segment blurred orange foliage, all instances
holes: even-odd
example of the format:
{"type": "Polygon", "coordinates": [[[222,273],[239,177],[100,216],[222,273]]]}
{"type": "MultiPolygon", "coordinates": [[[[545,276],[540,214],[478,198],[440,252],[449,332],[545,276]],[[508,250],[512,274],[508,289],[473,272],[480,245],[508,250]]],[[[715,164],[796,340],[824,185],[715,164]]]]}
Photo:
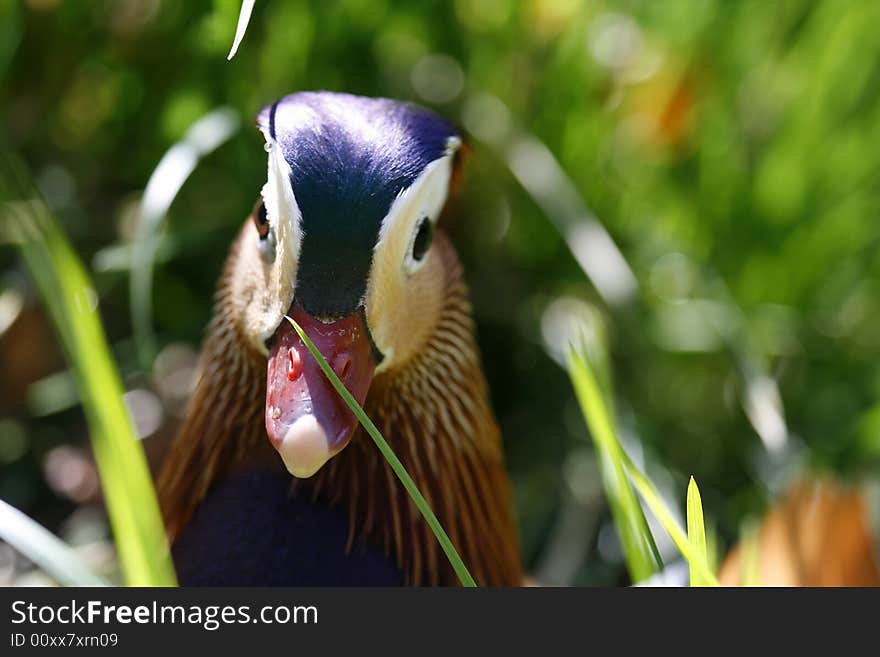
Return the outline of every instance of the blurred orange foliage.
{"type": "MultiPolygon", "coordinates": [[[[880,586],[880,575],[864,495],[859,489],[846,487],[830,479],[799,481],[792,486],[786,495],[762,520],[757,540],[759,577],[756,583],[763,586],[880,586]]],[[[742,540],[728,555],[722,566],[719,578],[722,585],[735,586],[743,582],[743,544],[742,540]]]]}

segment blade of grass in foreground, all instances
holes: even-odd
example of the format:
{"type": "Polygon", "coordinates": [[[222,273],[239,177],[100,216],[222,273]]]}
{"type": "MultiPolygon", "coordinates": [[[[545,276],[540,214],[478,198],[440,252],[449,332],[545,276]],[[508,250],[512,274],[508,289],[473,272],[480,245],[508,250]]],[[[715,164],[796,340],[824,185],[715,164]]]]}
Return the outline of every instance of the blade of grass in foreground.
{"type": "Polygon", "coordinates": [[[418,488],[378,429],[366,414],[326,361],[321,353],[302,329],[292,318],[286,317],[309,350],[334,388],[355,415],[377,446],[399,479],[430,527],[463,586],[476,587],[475,582],[439,521],[418,488]]]}
{"type": "MultiPolygon", "coordinates": [[[[699,490],[695,481],[692,476],[689,481],[687,493],[687,518],[688,538],[694,548],[708,566],[709,562],[703,512],[699,490]]],[[[690,565],[690,583],[692,587],[705,586],[709,584],[701,575],[699,570],[690,565]]]]}
{"type": "MultiPolygon", "coordinates": [[[[705,555],[696,550],[677,523],[648,478],[637,469],[619,443],[614,426],[609,402],[605,399],[600,382],[605,381],[607,386],[611,375],[606,371],[603,379],[594,362],[602,363],[602,358],[591,360],[587,357],[589,353],[586,336],[577,349],[573,346],[569,349],[568,369],[584,414],[599,451],[607,453],[614,467],[613,482],[616,486],[621,479],[627,480],[627,487],[619,486],[619,491],[615,493],[626,505],[627,513],[615,513],[615,522],[626,552],[628,545],[634,550],[642,546],[634,541],[646,541],[658,564],[662,563],[638,502],[633,502],[634,492],[628,486],[630,482],[666,530],[681,554],[706,585],[717,585],[717,580],[709,569],[705,555]],[[638,535],[642,522],[645,528],[638,535]]],[[[603,471],[603,482],[608,490],[609,483],[603,471]]],[[[602,344],[593,344],[594,349],[602,349],[602,344]]],[[[639,581],[630,570],[634,581],[639,581]]],[[[612,513],[616,509],[612,502],[612,513]]],[[[628,566],[630,561],[627,551],[628,566]]]]}
{"type": "Polygon", "coordinates": [[[49,575],[64,586],[107,586],[109,583],[89,570],[69,546],[25,514],[0,499],[0,538],[25,555],[49,575]]]}
{"type": "Polygon", "coordinates": [[[708,586],[718,586],[717,578],[710,571],[704,554],[699,553],[678,524],[652,483],[646,476],[639,471],[624,452],[623,457],[629,474],[633,484],[647,505],[660,522],[670,537],[683,558],[687,561],[690,567],[698,573],[699,577],[708,586]]]}
{"type": "MultiPolygon", "coordinates": [[[[154,490],[142,446],[135,436],[132,423],[123,401],[123,388],[104,333],[97,307],[97,298],[84,267],[59,228],[45,203],[32,200],[0,205],[3,231],[17,246],[40,291],[77,382],[77,387],[87,419],[106,504],[125,581],[130,585],[176,585],[176,579],[154,490]]],[[[24,170],[15,163],[5,160],[0,175],[0,200],[38,197],[24,170]]]]}
{"type": "Polygon", "coordinates": [[[591,431],[597,450],[605,489],[624,552],[632,582],[643,581],[662,569],[662,561],[635,493],[626,474],[622,449],[616,437],[613,422],[602,392],[599,378],[587,363],[587,347],[584,343],[579,350],[571,348],[568,355],[568,370],[583,414],[591,431]]]}

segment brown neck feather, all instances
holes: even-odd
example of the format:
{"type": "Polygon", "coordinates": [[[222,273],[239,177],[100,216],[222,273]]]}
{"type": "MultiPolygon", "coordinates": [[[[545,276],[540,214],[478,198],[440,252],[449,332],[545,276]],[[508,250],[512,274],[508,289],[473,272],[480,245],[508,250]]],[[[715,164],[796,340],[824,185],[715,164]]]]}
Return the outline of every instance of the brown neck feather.
{"type": "MultiPolygon", "coordinates": [[[[479,585],[519,585],[523,577],[499,432],[490,406],[474,335],[469,302],[456,254],[447,240],[440,238],[435,243],[446,263],[446,296],[438,324],[421,353],[397,371],[376,375],[364,407],[419,487],[479,585]]],[[[175,537],[207,494],[213,482],[258,458],[277,464],[264,431],[266,358],[248,346],[231,313],[229,275],[233,268],[229,263],[218,290],[217,307],[202,353],[202,376],[189,408],[187,419],[168,455],[159,477],[159,494],[170,535],[175,537]]],[[[309,480],[295,480],[298,491],[329,503],[346,505],[350,519],[349,547],[361,539],[373,542],[392,554],[410,584],[454,584],[458,581],[430,529],[368,435],[359,428],[348,447],[309,480]]],[[[237,242],[228,260],[231,264],[237,255],[237,242]]]]}

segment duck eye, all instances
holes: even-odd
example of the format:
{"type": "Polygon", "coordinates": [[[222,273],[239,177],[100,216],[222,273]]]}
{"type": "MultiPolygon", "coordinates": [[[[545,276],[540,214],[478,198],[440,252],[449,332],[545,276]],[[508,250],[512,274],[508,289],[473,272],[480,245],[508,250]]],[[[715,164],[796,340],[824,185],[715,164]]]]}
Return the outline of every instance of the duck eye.
{"type": "Polygon", "coordinates": [[[261,197],[257,202],[252,213],[252,217],[261,240],[265,240],[268,236],[270,231],[270,227],[267,215],[265,204],[261,197]]]}
{"type": "Polygon", "coordinates": [[[418,262],[423,259],[431,244],[433,238],[434,226],[428,217],[423,217],[420,221],[413,245],[412,250],[412,257],[414,261],[418,262]]]}

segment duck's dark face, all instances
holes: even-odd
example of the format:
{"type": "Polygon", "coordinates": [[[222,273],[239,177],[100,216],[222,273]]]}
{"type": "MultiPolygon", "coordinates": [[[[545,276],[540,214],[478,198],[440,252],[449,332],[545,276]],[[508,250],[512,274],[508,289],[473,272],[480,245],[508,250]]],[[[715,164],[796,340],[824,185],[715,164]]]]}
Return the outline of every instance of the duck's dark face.
{"type": "Polygon", "coordinates": [[[262,110],[258,122],[267,142],[268,178],[250,230],[243,236],[232,283],[239,303],[241,325],[248,339],[268,357],[266,433],[293,475],[308,478],[348,443],[357,424],[284,316],[289,314],[300,324],[361,405],[376,373],[403,366],[427,340],[442,304],[443,263],[431,245],[434,227],[446,202],[459,135],[446,121],[426,110],[394,101],[325,93],[304,93],[288,96],[262,110]]]}

